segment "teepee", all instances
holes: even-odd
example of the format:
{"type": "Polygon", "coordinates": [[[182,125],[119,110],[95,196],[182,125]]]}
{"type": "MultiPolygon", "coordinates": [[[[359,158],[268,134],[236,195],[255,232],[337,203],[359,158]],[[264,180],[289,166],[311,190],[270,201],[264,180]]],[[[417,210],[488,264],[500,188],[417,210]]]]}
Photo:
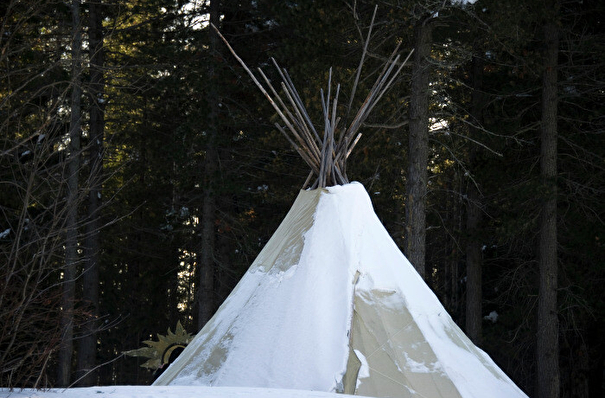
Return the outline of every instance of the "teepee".
{"type": "MultiPolygon", "coordinates": [[[[338,120],[335,116],[339,89],[332,101],[329,87],[327,96],[321,95],[324,114],[322,139],[310,121],[289,77],[281,68],[283,101],[267,79],[262,75],[270,91],[262,88],[287,127],[278,126],[308,163],[317,179],[309,189],[301,190],[288,214],[232,293],[174,363],[156,380],[155,385],[194,385],[284,388],[336,392],[378,397],[516,398],[526,396],[485,353],[475,346],[456,325],[435,296],[395,244],[376,216],[367,192],[360,183],[348,183],[344,163],[359,136],[357,130],[369,112],[394,79],[402,64],[393,53],[361,109],[346,128],[338,129],[338,120]]],[[[258,86],[262,86],[246,67],[258,86]]]]}

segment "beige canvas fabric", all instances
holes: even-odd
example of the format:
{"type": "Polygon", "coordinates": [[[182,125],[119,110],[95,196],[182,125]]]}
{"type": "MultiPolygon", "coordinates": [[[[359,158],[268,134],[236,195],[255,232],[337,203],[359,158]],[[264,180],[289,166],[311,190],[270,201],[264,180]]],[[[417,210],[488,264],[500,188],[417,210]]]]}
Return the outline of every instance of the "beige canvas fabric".
{"type": "Polygon", "coordinates": [[[363,358],[368,373],[360,375],[355,390],[345,392],[353,394],[386,397],[430,397],[457,398],[462,396],[441,367],[435,354],[411,315],[395,292],[369,291],[357,291],[355,297],[355,311],[353,316],[351,346],[353,351],[363,358]]]}

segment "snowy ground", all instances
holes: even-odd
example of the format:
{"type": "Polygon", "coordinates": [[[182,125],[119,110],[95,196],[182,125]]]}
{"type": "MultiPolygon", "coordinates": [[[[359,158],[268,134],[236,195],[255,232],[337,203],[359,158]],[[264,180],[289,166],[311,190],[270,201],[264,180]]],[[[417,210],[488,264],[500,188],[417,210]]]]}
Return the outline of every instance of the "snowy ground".
{"type": "Polygon", "coordinates": [[[45,391],[23,390],[10,392],[6,389],[0,388],[0,398],[112,398],[230,398],[341,398],[351,396],[340,394],[314,391],[258,388],[224,387],[180,386],[108,386],[104,387],[77,388],[65,389],[54,389],[45,391]]]}

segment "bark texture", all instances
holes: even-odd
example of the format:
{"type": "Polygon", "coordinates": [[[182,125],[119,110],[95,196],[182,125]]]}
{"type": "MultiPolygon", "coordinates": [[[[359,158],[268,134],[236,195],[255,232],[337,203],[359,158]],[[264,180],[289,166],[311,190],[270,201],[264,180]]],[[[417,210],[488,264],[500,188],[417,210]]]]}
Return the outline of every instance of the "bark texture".
{"type": "MultiPolygon", "coordinates": [[[[213,56],[210,61],[209,72],[209,82],[208,101],[210,108],[208,127],[206,132],[208,137],[204,170],[205,190],[202,209],[201,242],[200,251],[198,255],[199,284],[198,295],[198,329],[202,328],[213,315],[215,306],[214,283],[215,266],[216,216],[216,200],[215,191],[218,174],[218,151],[216,142],[218,125],[218,91],[216,85],[216,69],[213,56]]],[[[210,0],[210,22],[219,27],[219,0],[210,0]]],[[[210,48],[212,55],[216,52],[219,38],[214,29],[209,29],[210,41],[210,48]]]]}
{"type": "Polygon", "coordinates": [[[99,296],[100,230],[101,226],[100,213],[102,193],[102,186],[104,127],[104,77],[103,73],[104,57],[102,15],[99,3],[90,0],[88,25],[89,37],[90,78],[88,94],[91,103],[90,116],[90,142],[88,146],[88,155],[90,171],[88,180],[89,190],[84,249],[85,256],[82,280],[82,299],[85,312],[85,322],[82,328],[82,335],[78,349],[78,370],[77,374],[79,386],[89,386],[96,385],[97,376],[93,370],[96,364],[97,339],[99,296]]]}
{"type": "Polygon", "coordinates": [[[429,19],[424,19],[415,25],[415,49],[413,57],[410,106],[409,111],[409,139],[408,168],[406,184],[406,200],[405,211],[406,219],[405,254],[421,276],[425,279],[426,210],[428,147],[428,119],[430,58],[432,38],[432,27],[429,19]]]}
{"type": "Polygon", "coordinates": [[[57,374],[57,385],[63,387],[69,386],[71,378],[73,349],[74,309],[76,271],[78,260],[78,204],[79,186],[78,175],[80,167],[81,97],[82,90],[80,82],[81,72],[81,51],[82,39],[80,15],[80,0],[73,0],[71,5],[73,40],[71,53],[72,57],[72,72],[71,83],[72,87],[71,102],[71,114],[69,136],[70,137],[67,173],[67,209],[66,220],[65,261],[63,273],[62,296],[61,304],[62,310],[61,323],[62,337],[58,355],[57,374]]]}
{"type": "MultiPolygon", "coordinates": [[[[468,336],[475,344],[480,345],[482,340],[482,243],[479,239],[479,227],[482,219],[481,198],[480,193],[474,181],[467,181],[467,211],[466,228],[468,237],[466,247],[466,269],[467,267],[465,328],[468,336]]],[[[482,123],[483,96],[482,91],[483,60],[473,56],[472,67],[472,84],[473,88],[471,100],[471,118],[473,125],[469,131],[473,139],[480,132],[473,126],[482,123]]],[[[470,157],[471,168],[476,163],[477,149],[472,147],[470,157]]]]}
{"type": "Polygon", "coordinates": [[[468,189],[467,195],[468,201],[466,226],[469,237],[466,247],[467,278],[466,283],[467,287],[466,292],[466,316],[465,327],[467,335],[475,344],[480,345],[482,338],[482,257],[481,242],[477,239],[478,227],[481,220],[481,211],[479,203],[479,195],[474,185],[468,189]]]}
{"type": "Polygon", "coordinates": [[[538,391],[537,398],[558,398],[560,392],[557,292],[558,282],[557,239],[557,110],[558,105],[557,88],[558,28],[556,22],[551,19],[545,23],[544,32],[545,55],[542,88],[541,156],[540,161],[541,175],[545,190],[545,197],[542,204],[540,219],[539,252],[539,284],[537,346],[537,383],[538,391]]]}

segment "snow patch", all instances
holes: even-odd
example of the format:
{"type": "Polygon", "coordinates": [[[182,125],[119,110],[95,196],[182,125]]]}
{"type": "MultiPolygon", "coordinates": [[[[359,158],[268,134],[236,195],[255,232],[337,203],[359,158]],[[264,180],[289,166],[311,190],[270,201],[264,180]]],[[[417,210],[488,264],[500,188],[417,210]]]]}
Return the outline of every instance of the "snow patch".
{"type": "Polygon", "coordinates": [[[197,398],[201,397],[208,398],[327,398],[336,398],[353,397],[348,395],[334,393],[315,391],[268,388],[215,387],[207,387],[199,386],[115,386],[99,387],[35,390],[29,389],[10,391],[6,389],[0,388],[0,396],[12,398],[101,398],[105,397],[112,398],[197,398]]]}
{"type": "Polygon", "coordinates": [[[359,368],[357,381],[356,385],[356,389],[358,389],[363,381],[362,379],[370,377],[370,370],[367,359],[366,358],[359,350],[354,350],[354,352],[361,364],[360,368],[359,368]]]}
{"type": "Polygon", "coordinates": [[[487,320],[493,322],[491,323],[496,323],[499,315],[496,311],[491,311],[489,314],[489,315],[483,317],[484,320],[487,320]]]}

